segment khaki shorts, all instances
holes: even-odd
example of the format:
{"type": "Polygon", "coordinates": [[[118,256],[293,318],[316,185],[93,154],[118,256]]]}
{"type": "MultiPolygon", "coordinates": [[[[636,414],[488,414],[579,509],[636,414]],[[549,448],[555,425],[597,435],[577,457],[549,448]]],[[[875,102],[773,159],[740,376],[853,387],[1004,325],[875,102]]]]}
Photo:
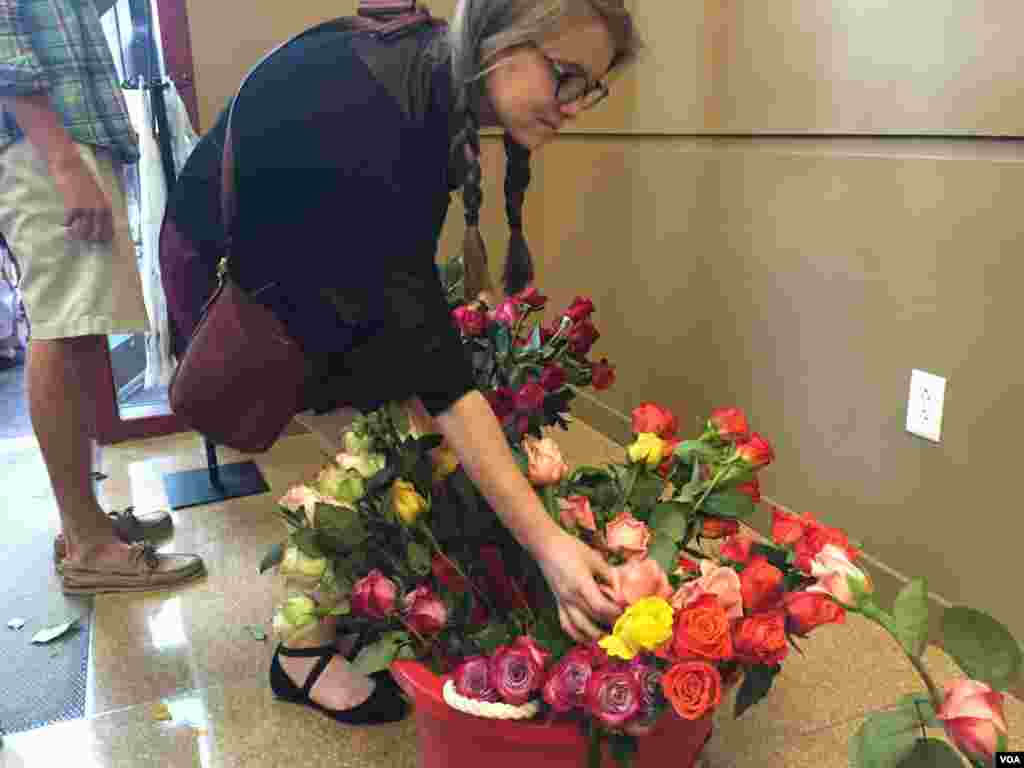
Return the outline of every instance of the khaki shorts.
{"type": "Polygon", "coordinates": [[[148,326],[135,250],[131,237],[121,177],[121,165],[108,150],[84,145],[77,145],[85,166],[93,172],[112,202],[115,238],[109,243],[86,242],[72,238],[64,224],[66,213],[62,199],[50,177],[46,163],[30,142],[22,140],[0,151],[0,228],[22,270],[21,290],[33,340],[48,340],[90,335],[147,332],[148,326]]]}

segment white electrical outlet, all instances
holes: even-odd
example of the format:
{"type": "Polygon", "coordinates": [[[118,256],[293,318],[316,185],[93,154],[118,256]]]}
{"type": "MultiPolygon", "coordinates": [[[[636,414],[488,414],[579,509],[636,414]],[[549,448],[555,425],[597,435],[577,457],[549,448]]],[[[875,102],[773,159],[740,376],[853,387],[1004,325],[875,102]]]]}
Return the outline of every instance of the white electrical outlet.
{"type": "Polygon", "coordinates": [[[911,376],[906,423],[906,431],[934,442],[940,442],[946,379],[920,370],[914,369],[911,376]]]}

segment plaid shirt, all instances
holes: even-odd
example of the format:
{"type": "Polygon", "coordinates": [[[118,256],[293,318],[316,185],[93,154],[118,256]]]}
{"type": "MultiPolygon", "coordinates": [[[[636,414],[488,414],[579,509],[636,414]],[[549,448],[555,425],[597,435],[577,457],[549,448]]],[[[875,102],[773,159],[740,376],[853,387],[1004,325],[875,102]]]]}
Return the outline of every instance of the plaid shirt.
{"type": "MultiPolygon", "coordinates": [[[[116,155],[128,163],[138,159],[138,138],[132,127],[111,54],[93,0],[0,0],[0,96],[10,97],[46,92],[72,139],[79,143],[109,148],[116,155]]],[[[0,123],[0,150],[24,137],[10,110],[3,108],[0,123]]]]}

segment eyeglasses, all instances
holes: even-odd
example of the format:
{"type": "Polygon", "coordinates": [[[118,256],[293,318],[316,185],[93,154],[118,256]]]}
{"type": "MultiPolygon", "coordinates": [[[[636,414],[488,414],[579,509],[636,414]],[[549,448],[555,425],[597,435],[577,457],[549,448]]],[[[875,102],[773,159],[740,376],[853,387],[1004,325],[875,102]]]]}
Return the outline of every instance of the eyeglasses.
{"type": "Polygon", "coordinates": [[[578,103],[582,110],[589,110],[605,99],[609,94],[609,89],[603,81],[592,81],[589,76],[578,67],[561,63],[554,60],[542,53],[550,67],[556,85],[555,98],[558,103],[565,105],[578,103]]]}

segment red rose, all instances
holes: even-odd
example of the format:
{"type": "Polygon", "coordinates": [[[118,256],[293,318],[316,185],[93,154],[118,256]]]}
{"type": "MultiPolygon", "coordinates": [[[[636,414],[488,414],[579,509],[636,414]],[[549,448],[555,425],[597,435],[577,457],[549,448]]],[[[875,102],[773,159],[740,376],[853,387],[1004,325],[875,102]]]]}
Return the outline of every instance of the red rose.
{"type": "Polygon", "coordinates": [[[813,518],[808,515],[803,518],[796,516],[776,507],[772,508],[773,519],[771,531],[771,539],[780,546],[786,546],[794,544],[802,537],[807,529],[808,521],[813,518]]]}
{"type": "Polygon", "coordinates": [[[539,410],[543,408],[544,400],[546,393],[542,385],[531,381],[523,385],[518,391],[515,396],[515,404],[516,410],[527,413],[539,410]]]}
{"type": "Polygon", "coordinates": [[[702,522],[701,537],[713,540],[721,539],[736,534],[739,530],[739,525],[736,520],[716,517],[705,517],[702,522]]]}
{"type": "Polygon", "coordinates": [[[521,304],[525,304],[535,309],[541,308],[546,304],[548,297],[542,295],[535,286],[530,286],[525,289],[514,296],[515,300],[521,304]]]}
{"type": "Polygon", "coordinates": [[[739,563],[747,563],[751,556],[752,547],[754,542],[751,538],[741,535],[732,535],[723,544],[720,550],[721,557],[739,563]]]}
{"type": "Polygon", "coordinates": [[[792,634],[803,636],[816,627],[825,624],[845,622],[845,610],[826,594],[801,591],[785,595],[784,601],[787,617],[787,627],[792,634]]]}
{"type": "Polygon", "coordinates": [[[515,639],[513,645],[525,649],[542,669],[546,668],[551,656],[550,652],[539,644],[532,638],[528,636],[520,636],[515,639]]]}
{"type": "Polygon", "coordinates": [[[448,619],[446,607],[442,600],[425,585],[421,585],[405,596],[405,608],[404,617],[408,626],[423,636],[429,636],[437,633],[444,627],[448,619]]]}
{"type": "Polygon", "coordinates": [[[562,388],[565,384],[567,380],[567,376],[564,370],[556,364],[549,364],[543,370],[539,379],[539,385],[547,392],[554,392],[562,388]]]}
{"type": "Polygon", "coordinates": [[[745,414],[740,408],[718,408],[712,411],[709,421],[710,427],[721,440],[733,442],[745,438],[748,432],[748,422],[745,414]]]}
{"type": "Polygon", "coordinates": [[[576,324],[588,319],[594,311],[594,304],[590,298],[577,296],[572,303],[565,314],[570,317],[576,324]]]}
{"type": "Polygon", "coordinates": [[[785,614],[781,611],[772,611],[745,618],[739,621],[736,627],[733,639],[736,659],[744,663],[750,664],[777,665],[788,655],[788,647],[785,631],[785,614]]]}
{"type": "Polygon", "coordinates": [[[759,481],[757,477],[755,477],[750,481],[736,487],[736,490],[749,496],[755,504],[759,503],[761,500],[761,494],[759,481]]]}
{"type": "Polygon", "coordinates": [[[721,703],[722,687],[722,678],[715,666],[702,661],[686,661],[672,666],[663,676],[661,682],[664,694],[680,717],[687,720],[697,720],[716,708],[721,703]]]}
{"type": "Polygon", "coordinates": [[[527,703],[542,686],[544,670],[537,662],[530,649],[517,645],[506,645],[497,648],[490,659],[490,686],[494,688],[505,703],[517,706],[527,703]]]}
{"type": "Polygon", "coordinates": [[[632,410],[632,430],[634,434],[653,433],[666,440],[674,437],[678,428],[678,423],[676,417],[670,410],[652,402],[644,402],[632,410]]]}
{"type": "Polygon", "coordinates": [[[729,659],[734,655],[729,620],[724,609],[715,594],[704,594],[689,606],[678,612],[674,629],[673,650],[677,658],[683,659],[695,657],[714,661],[729,659]]]}
{"type": "Polygon", "coordinates": [[[351,611],[354,615],[363,616],[374,619],[382,619],[394,612],[396,603],[398,589],[394,582],[384,576],[380,570],[375,569],[354,584],[350,600],[351,611]]]}
{"type": "Polygon", "coordinates": [[[495,703],[500,702],[500,696],[490,683],[490,665],[488,659],[483,656],[473,656],[467,658],[454,670],[453,677],[457,693],[465,697],[486,702],[495,703]]]}
{"type": "Polygon", "coordinates": [[[736,455],[745,463],[751,467],[760,467],[771,463],[774,458],[774,454],[771,445],[759,434],[755,432],[749,439],[736,445],[736,455]]]}
{"type": "Polygon", "coordinates": [[[459,573],[448,559],[443,557],[439,554],[435,554],[431,562],[431,569],[434,576],[440,584],[454,594],[461,594],[466,591],[468,585],[465,579],[459,573]]]}
{"type": "Polygon", "coordinates": [[[835,545],[845,552],[851,562],[861,555],[860,551],[851,545],[847,534],[841,529],[825,525],[815,520],[808,522],[804,534],[793,546],[796,557],[794,564],[797,569],[809,574],[811,570],[811,561],[829,544],[835,545]]]}
{"type": "Polygon", "coordinates": [[[607,358],[602,358],[600,362],[592,363],[591,368],[591,382],[595,389],[599,391],[605,390],[609,388],[614,384],[616,376],[614,367],[608,363],[607,358]]]}
{"type": "Polygon", "coordinates": [[[772,606],[778,601],[782,594],[784,577],[782,572],[774,566],[763,556],[759,555],[752,558],[746,566],[740,575],[743,603],[747,613],[755,613],[772,606]]]}
{"type": "Polygon", "coordinates": [[[487,399],[498,420],[502,421],[514,412],[516,405],[516,396],[514,391],[506,387],[501,387],[495,390],[490,390],[484,393],[485,398],[487,399]]]}
{"type": "Polygon", "coordinates": [[[639,683],[626,665],[616,665],[605,666],[593,672],[589,678],[585,692],[585,703],[588,713],[602,724],[612,728],[620,726],[636,716],[640,710],[642,702],[642,696],[639,683]]]}
{"type": "Polygon", "coordinates": [[[680,570],[684,573],[697,573],[700,569],[699,565],[694,561],[685,555],[680,555],[677,562],[677,574],[680,570]]]}
{"type": "Polygon", "coordinates": [[[594,668],[594,658],[589,650],[582,648],[573,648],[559,660],[548,676],[542,691],[543,698],[556,712],[565,713],[583,706],[586,688],[594,668]]]}
{"type": "Polygon", "coordinates": [[[587,355],[595,342],[600,338],[600,333],[590,320],[584,320],[573,327],[570,331],[568,337],[569,347],[571,352],[578,357],[582,358],[587,355]]]}
{"type": "Polygon", "coordinates": [[[479,336],[483,334],[486,328],[487,322],[486,314],[479,310],[465,305],[456,308],[452,313],[454,319],[461,332],[467,336],[479,336]]]}

